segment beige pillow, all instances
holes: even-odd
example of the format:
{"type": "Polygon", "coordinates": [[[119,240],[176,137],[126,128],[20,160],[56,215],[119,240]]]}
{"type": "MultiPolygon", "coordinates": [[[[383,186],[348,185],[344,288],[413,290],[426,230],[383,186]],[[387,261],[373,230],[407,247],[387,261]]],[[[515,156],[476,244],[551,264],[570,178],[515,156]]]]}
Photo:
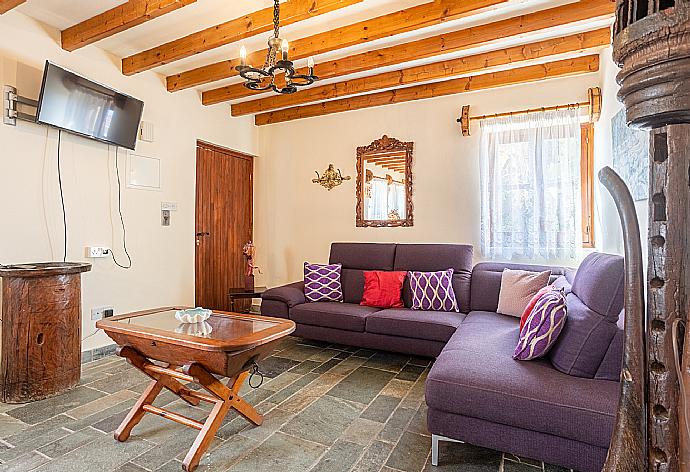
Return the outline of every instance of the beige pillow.
{"type": "Polygon", "coordinates": [[[499,296],[499,300],[497,312],[503,314],[517,317],[521,317],[526,307],[530,301],[537,292],[548,285],[551,273],[550,271],[540,272],[535,272],[505,269],[502,274],[501,284],[499,296]]]}

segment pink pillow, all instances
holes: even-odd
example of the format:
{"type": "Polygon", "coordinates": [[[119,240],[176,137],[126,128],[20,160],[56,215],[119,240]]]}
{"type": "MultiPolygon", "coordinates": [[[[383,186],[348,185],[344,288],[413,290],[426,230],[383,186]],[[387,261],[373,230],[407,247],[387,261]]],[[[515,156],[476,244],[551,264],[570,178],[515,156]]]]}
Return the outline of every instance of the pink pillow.
{"type": "Polygon", "coordinates": [[[549,286],[542,288],[530,301],[523,312],[521,316],[519,329],[521,331],[527,319],[531,313],[538,300],[545,294],[553,288],[553,285],[549,285],[549,286]]]}

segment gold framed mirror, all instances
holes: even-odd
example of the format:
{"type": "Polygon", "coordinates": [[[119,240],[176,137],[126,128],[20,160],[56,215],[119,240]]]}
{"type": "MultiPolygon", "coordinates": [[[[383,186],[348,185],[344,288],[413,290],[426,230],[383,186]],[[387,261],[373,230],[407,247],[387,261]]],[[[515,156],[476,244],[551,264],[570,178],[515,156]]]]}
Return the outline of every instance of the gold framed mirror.
{"type": "Polygon", "coordinates": [[[356,227],[408,227],[413,226],[412,182],[412,171],[413,142],[403,142],[385,135],[380,139],[376,140],[367,146],[357,147],[357,178],[356,193],[357,197],[356,218],[356,227]]]}

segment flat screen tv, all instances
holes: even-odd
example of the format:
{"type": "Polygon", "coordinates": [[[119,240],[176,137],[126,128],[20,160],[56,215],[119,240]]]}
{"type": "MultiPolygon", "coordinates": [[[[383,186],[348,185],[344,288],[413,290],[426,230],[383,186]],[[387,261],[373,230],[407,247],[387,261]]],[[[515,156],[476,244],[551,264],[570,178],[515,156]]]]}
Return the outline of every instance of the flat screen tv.
{"type": "Polygon", "coordinates": [[[37,122],[55,127],[96,140],[134,150],[143,109],[144,102],[92,81],[58,66],[46,60],[38,107],[37,122]]]}

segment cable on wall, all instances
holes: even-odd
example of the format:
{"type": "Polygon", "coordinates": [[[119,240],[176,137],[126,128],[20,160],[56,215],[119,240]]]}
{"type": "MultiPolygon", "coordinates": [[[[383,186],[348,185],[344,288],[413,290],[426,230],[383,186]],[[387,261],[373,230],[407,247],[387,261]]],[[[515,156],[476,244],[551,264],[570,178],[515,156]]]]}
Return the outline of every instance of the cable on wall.
{"type": "Polygon", "coordinates": [[[126,226],[124,220],[122,209],[121,184],[118,159],[119,155],[119,147],[116,145],[115,165],[118,189],[118,211],[122,229],[122,239],[124,252],[129,262],[125,265],[118,262],[112,250],[110,252],[114,263],[119,267],[125,269],[130,269],[132,266],[132,259],[127,249],[126,234],[126,226]]]}
{"type": "Polygon", "coordinates": [[[63,221],[63,228],[64,232],[63,237],[64,244],[63,255],[63,262],[66,262],[67,254],[67,246],[68,242],[67,237],[68,233],[67,228],[66,211],[65,207],[63,187],[62,183],[61,166],[61,155],[60,151],[61,147],[61,135],[62,131],[58,128],[57,155],[57,168],[59,188],[62,211],[63,221]]]}

